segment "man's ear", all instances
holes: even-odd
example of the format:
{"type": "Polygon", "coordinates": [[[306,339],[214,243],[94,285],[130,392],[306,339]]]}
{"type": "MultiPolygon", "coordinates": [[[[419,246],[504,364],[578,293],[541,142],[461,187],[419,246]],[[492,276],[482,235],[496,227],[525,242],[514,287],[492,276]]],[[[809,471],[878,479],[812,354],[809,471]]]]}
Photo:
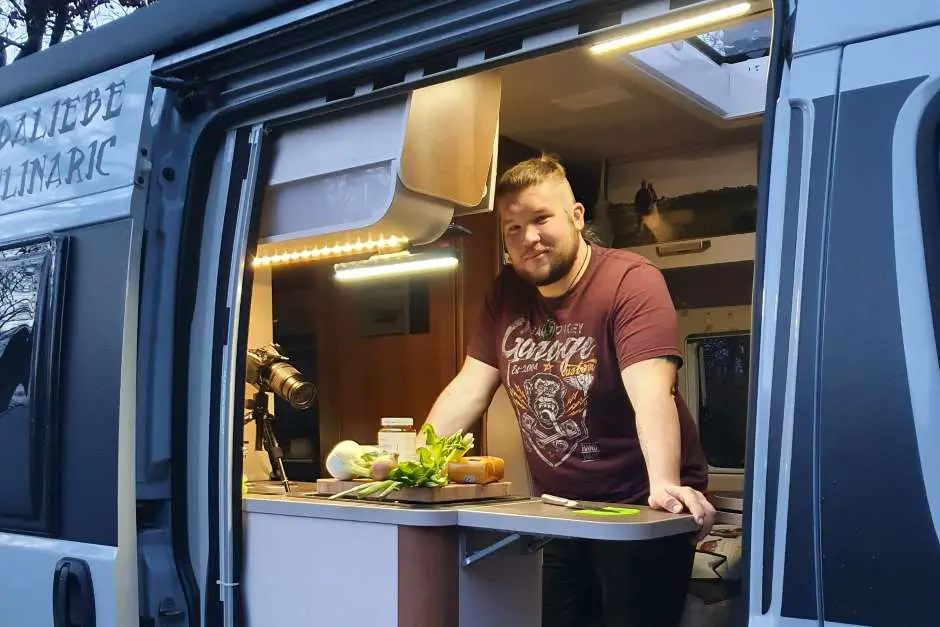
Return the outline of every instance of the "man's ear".
{"type": "Polygon", "coordinates": [[[580,230],[583,230],[585,226],[585,208],[580,202],[576,202],[573,206],[572,211],[572,218],[576,227],[580,230]]]}

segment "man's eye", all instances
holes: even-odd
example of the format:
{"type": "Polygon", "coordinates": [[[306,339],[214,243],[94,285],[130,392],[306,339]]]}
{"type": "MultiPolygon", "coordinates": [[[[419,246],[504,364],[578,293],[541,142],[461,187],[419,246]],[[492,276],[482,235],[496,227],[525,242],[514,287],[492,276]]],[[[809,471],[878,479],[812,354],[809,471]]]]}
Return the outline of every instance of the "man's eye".
{"type": "Polygon", "coordinates": [[[548,217],[546,216],[541,216],[536,219],[536,223],[540,225],[545,223],[546,221],[547,223],[548,217]]]}

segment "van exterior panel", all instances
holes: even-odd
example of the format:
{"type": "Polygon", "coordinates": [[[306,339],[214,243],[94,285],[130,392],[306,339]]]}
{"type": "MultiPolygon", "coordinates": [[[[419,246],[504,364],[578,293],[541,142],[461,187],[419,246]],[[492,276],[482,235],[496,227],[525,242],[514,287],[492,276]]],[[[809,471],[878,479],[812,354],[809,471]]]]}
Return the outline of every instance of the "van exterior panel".
{"type": "Polygon", "coordinates": [[[818,405],[821,417],[819,439],[824,600],[826,621],[876,625],[901,623],[907,627],[936,625],[937,574],[940,570],[940,549],[932,522],[919,457],[901,331],[893,233],[892,142],[899,111],[923,79],[916,78],[845,92],[841,96],[823,293],[824,301],[818,405]]]}
{"type": "Polygon", "coordinates": [[[819,597],[817,587],[818,573],[814,538],[818,532],[818,506],[816,489],[815,434],[818,417],[814,403],[817,366],[816,348],[819,337],[819,279],[824,256],[822,239],[827,195],[831,173],[830,154],[834,124],[835,96],[827,96],[812,100],[812,157],[808,182],[806,225],[800,245],[803,249],[803,273],[800,285],[796,285],[793,294],[800,306],[797,347],[798,360],[796,374],[789,484],[786,552],[781,612],[783,616],[816,620],[818,616],[819,597]]]}
{"type": "Polygon", "coordinates": [[[0,243],[11,234],[16,234],[16,239],[39,237],[49,233],[67,232],[72,229],[119,220],[130,216],[134,200],[135,187],[129,185],[102,193],[63,201],[59,203],[29,209],[0,216],[0,243]]]}
{"type": "MultiPolygon", "coordinates": [[[[774,386],[771,393],[770,410],[770,427],[768,437],[768,451],[775,453],[781,451],[785,384],[782,384],[789,356],[788,348],[791,319],[788,295],[792,293],[794,268],[794,263],[782,263],[779,284],[780,302],[774,331],[775,343],[773,372],[782,374],[779,378],[780,383],[774,386]]],[[[802,178],[802,165],[804,126],[803,112],[796,108],[790,108],[789,154],[785,200],[785,219],[781,255],[781,259],[793,259],[795,253],[800,182],[802,178]]],[[[778,487],[780,467],[780,455],[771,453],[767,459],[766,508],[763,535],[764,556],[763,565],[762,611],[767,612],[771,605],[778,487]]]]}
{"type": "Polygon", "coordinates": [[[920,27],[931,22],[940,22],[940,4],[935,0],[904,0],[891,2],[888,10],[885,0],[816,0],[811,3],[806,0],[801,0],[796,15],[796,24],[794,42],[794,53],[799,54],[892,33],[920,27]]]}
{"type": "Polygon", "coordinates": [[[118,546],[118,496],[117,491],[119,411],[125,302],[131,235],[131,221],[129,219],[76,230],[71,233],[62,335],[61,404],[60,451],[62,520],[60,539],[109,546],[118,546]]]}
{"type": "Polygon", "coordinates": [[[829,155],[834,125],[835,96],[826,96],[812,101],[813,142],[807,201],[806,226],[803,243],[803,274],[801,284],[793,294],[799,295],[800,313],[796,383],[793,417],[793,441],[790,462],[790,477],[789,514],[787,522],[787,548],[784,576],[782,615],[815,620],[818,615],[817,570],[814,541],[819,525],[815,487],[816,480],[815,455],[815,426],[818,419],[813,401],[817,360],[815,356],[818,339],[819,301],[819,274],[821,270],[823,221],[831,170],[829,155]]]}

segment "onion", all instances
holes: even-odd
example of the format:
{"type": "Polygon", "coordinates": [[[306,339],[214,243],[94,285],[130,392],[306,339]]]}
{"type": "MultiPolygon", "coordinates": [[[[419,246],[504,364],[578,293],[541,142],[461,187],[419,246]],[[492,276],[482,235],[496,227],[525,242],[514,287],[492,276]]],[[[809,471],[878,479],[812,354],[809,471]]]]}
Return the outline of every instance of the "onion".
{"type": "Polygon", "coordinates": [[[376,458],[372,463],[370,470],[370,477],[377,481],[384,481],[388,476],[389,472],[397,466],[397,455],[387,455],[376,458]]]}

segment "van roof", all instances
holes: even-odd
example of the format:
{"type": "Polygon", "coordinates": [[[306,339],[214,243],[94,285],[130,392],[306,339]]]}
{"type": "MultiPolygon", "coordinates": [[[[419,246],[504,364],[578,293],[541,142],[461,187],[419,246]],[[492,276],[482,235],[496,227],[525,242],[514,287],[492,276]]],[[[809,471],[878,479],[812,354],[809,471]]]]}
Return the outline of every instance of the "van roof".
{"type": "Polygon", "coordinates": [[[99,73],[151,54],[160,55],[179,51],[209,38],[216,37],[308,3],[303,0],[225,0],[224,11],[216,0],[162,0],[105,25],[0,68],[0,107],[99,73]]]}

